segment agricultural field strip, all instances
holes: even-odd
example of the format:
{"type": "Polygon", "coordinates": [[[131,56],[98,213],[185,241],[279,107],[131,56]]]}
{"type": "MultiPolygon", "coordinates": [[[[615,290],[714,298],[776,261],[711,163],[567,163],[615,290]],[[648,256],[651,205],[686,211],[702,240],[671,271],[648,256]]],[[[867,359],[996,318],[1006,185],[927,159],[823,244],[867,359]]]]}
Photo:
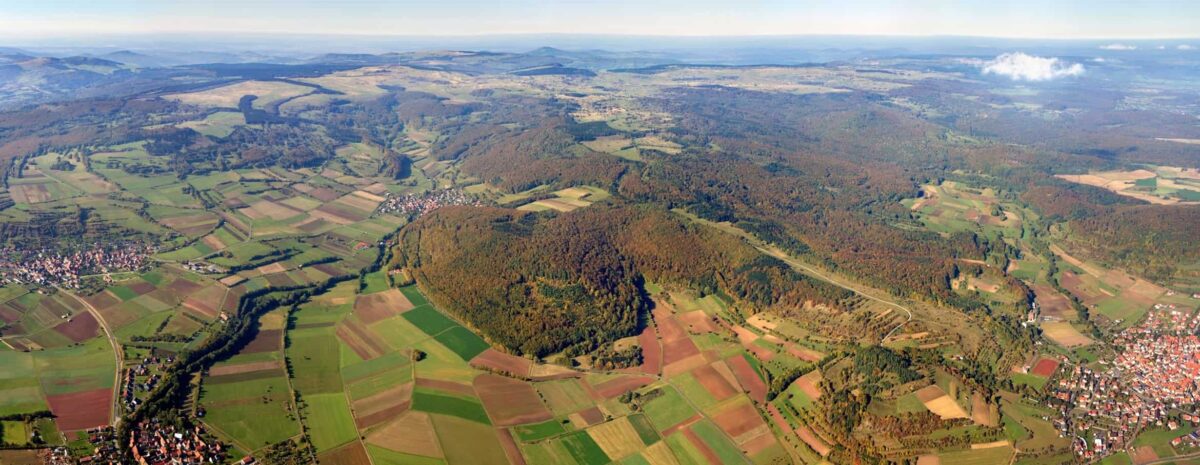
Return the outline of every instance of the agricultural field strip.
{"type": "Polygon", "coordinates": [[[112,390],[111,409],[112,415],[114,416],[113,425],[119,425],[121,414],[119,399],[121,388],[121,375],[123,372],[123,352],[114,334],[110,329],[102,314],[87,301],[67,292],[60,287],[56,285],[62,293],[63,292],[79,302],[86,308],[99,323],[113,351],[115,361],[114,382],[112,390]]]}
{"type": "MultiPolygon", "coordinates": [[[[286,360],[286,342],[287,331],[279,331],[279,351],[282,358],[286,360]]],[[[284,376],[288,390],[288,402],[292,402],[296,397],[295,389],[292,383],[292,376],[284,376]]],[[[297,437],[306,435],[308,430],[307,425],[302,425],[301,431],[299,435],[290,439],[294,439],[297,437]]],[[[297,423],[301,423],[305,421],[301,416],[297,415],[296,419],[297,423]]],[[[257,453],[261,450],[270,447],[269,445],[250,452],[253,454],[257,453]]],[[[299,406],[293,405],[296,410],[299,410],[299,406]]],[[[346,395],[344,390],[342,395],[346,395]]],[[[347,402],[349,402],[348,395],[347,402]]]]}

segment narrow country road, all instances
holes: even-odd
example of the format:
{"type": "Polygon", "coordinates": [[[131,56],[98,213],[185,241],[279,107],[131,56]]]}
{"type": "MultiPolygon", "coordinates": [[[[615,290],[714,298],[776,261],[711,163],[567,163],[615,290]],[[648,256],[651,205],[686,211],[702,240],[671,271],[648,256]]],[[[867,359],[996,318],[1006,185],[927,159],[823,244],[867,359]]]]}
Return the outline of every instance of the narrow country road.
{"type": "Polygon", "coordinates": [[[121,375],[123,372],[123,354],[113,332],[112,332],[103,316],[98,310],[85,300],[75,295],[56,285],[55,287],[60,291],[70,296],[84,305],[101,326],[113,350],[116,368],[114,375],[113,395],[111,401],[112,426],[117,426],[121,417],[121,407],[119,403],[121,384],[121,375]]]}
{"type": "Polygon", "coordinates": [[[768,246],[764,243],[755,241],[751,244],[761,252],[781,260],[794,268],[797,268],[808,274],[869,299],[901,310],[906,313],[906,319],[886,334],[881,340],[881,344],[885,342],[904,326],[913,320],[913,314],[910,309],[895,302],[879,298],[853,286],[832,278],[820,271],[803,263],[774,246],[768,246]]]}

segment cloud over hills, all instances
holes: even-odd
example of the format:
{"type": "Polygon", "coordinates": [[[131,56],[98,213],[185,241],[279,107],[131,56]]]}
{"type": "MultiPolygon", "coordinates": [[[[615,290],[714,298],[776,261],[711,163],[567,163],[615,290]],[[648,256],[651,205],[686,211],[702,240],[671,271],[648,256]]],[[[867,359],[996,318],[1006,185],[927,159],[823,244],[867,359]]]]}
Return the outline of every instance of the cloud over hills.
{"type": "Polygon", "coordinates": [[[1104,45],[1098,47],[1103,50],[1122,51],[1128,51],[1137,50],[1138,46],[1132,45],[1116,43],[1112,44],[1104,45]]]}
{"type": "Polygon", "coordinates": [[[1036,81],[1046,81],[1064,77],[1072,77],[1081,75],[1086,71],[1082,64],[1065,62],[1057,58],[1033,56],[1020,52],[1011,52],[1002,54],[991,60],[970,60],[969,63],[980,68],[985,75],[992,74],[1008,77],[1013,80],[1036,81]]]}

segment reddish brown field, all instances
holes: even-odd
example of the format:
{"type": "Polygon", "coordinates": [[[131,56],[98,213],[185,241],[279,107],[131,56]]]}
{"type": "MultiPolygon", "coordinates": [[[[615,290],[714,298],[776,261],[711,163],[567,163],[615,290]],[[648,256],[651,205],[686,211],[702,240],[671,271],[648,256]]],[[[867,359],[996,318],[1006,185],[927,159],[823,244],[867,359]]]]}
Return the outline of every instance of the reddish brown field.
{"type": "Polygon", "coordinates": [[[238,309],[239,301],[242,295],[244,295],[246,291],[246,287],[240,286],[228,290],[222,303],[221,310],[234,315],[238,309]]]}
{"type": "Polygon", "coordinates": [[[282,334],[281,330],[260,330],[254,339],[243,348],[239,353],[257,353],[279,351],[282,347],[282,334]]]}
{"type": "Polygon", "coordinates": [[[781,430],[789,433],[794,431],[782,414],[774,404],[770,403],[766,404],[766,408],[775,425],[781,430]]]}
{"type": "Polygon", "coordinates": [[[589,426],[601,423],[605,421],[605,415],[596,407],[592,407],[590,408],[576,413],[585,421],[585,423],[589,426]]]}
{"type": "Polygon", "coordinates": [[[716,331],[716,327],[713,323],[712,318],[700,310],[694,311],[678,315],[678,320],[689,330],[694,334],[707,333],[711,333],[716,331]]]}
{"type": "Polygon", "coordinates": [[[111,416],[112,390],[108,388],[91,390],[46,397],[51,410],[56,417],[56,423],[61,431],[78,431],[108,424],[111,416]]]}
{"type": "Polygon", "coordinates": [[[708,358],[703,354],[698,354],[663,367],[663,376],[666,378],[674,377],[693,370],[708,363],[708,358]]]}
{"type": "Polygon", "coordinates": [[[498,372],[507,373],[516,376],[524,377],[529,375],[533,365],[533,362],[525,358],[505,353],[489,348],[475,357],[469,362],[472,366],[498,372]]]}
{"type": "Polygon", "coordinates": [[[1048,358],[1040,358],[1031,371],[1031,373],[1038,376],[1047,377],[1052,376],[1059,366],[1059,362],[1056,360],[1048,358]]]}
{"type": "Polygon", "coordinates": [[[774,358],[776,354],[775,352],[767,348],[752,344],[748,344],[743,347],[749,351],[758,359],[764,361],[768,361],[774,358]]]}
{"type": "Polygon", "coordinates": [[[354,312],[366,325],[406,312],[415,306],[397,289],[390,289],[385,291],[358,297],[354,305],[354,312]]]}
{"type": "Polygon", "coordinates": [[[614,398],[623,394],[634,390],[649,384],[654,381],[654,378],[646,376],[621,376],[592,386],[596,393],[604,399],[614,398]]]}
{"type": "Polygon", "coordinates": [[[750,397],[760,403],[765,403],[768,389],[764,382],[760,377],[755,370],[742,355],[734,355],[725,360],[727,364],[744,389],[749,393],[750,397]]]}
{"type": "Polygon", "coordinates": [[[832,448],[819,438],[806,426],[803,425],[795,429],[797,436],[816,452],[823,457],[828,455],[831,452],[832,448]]]}
{"type": "Polygon", "coordinates": [[[110,307],[120,302],[120,300],[108,292],[101,292],[82,298],[96,309],[102,309],[110,307]]]}
{"type": "Polygon", "coordinates": [[[1064,296],[1052,287],[1045,285],[1035,285],[1031,287],[1037,297],[1037,301],[1042,315],[1053,316],[1062,319],[1071,319],[1074,313],[1069,300],[1064,296]]]}
{"type": "Polygon", "coordinates": [[[1091,306],[1096,304],[1108,296],[1105,294],[1097,292],[1089,292],[1086,288],[1081,278],[1077,275],[1069,271],[1064,271],[1062,275],[1061,282],[1062,286],[1081,300],[1086,306],[1091,306]]]}
{"type": "Polygon", "coordinates": [[[500,443],[509,461],[510,465],[526,465],[526,462],[511,432],[507,429],[495,429],[500,443]]]}
{"type": "Polygon", "coordinates": [[[127,286],[127,287],[135,292],[139,295],[144,295],[153,291],[156,289],[154,285],[150,283],[146,282],[140,282],[127,286]]]}
{"type": "Polygon", "coordinates": [[[643,359],[643,363],[640,370],[644,373],[654,375],[660,373],[663,365],[663,350],[657,338],[657,334],[654,325],[648,325],[638,337],[638,342],[642,349],[643,359]]]}
{"type": "Polygon", "coordinates": [[[219,312],[215,306],[218,302],[208,299],[203,299],[196,296],[191,296],[183,304],[184,308],[191,311],[198,316],[204,319],[209,320],[217,317],[219,312]]]}
{"type": "Polygon", "coordinates": [[[785,344],[787,352],[791,355],[805,361],[814,362],[820,361],[825,355],[806,347],[802,347],[790,342],[785,344]]]}
{"type": "Polygon", "coordinates": [[[530,384],[504,376],[489,374],[481,374],[474,379],[474,387],[487,412],[497,426],[505,426],[546,421],[553,418],[553,414],[546,408],[538,394],[530,384]]]}
{"type": "Polygon", "coordinates": [[[189,295],[198,291],[204,287],[200,284],[194,283],[185,279],[176,279],[165,287],[173,294],[178,295],[189,295]]]}
{"type": "Polygon", "coordinates": [[[5,303],[6,304],[0,304],[0,321],[7,323],[13,323],[21,319],[22,311],[5,303]]]}
{"type": "Polygon", "coordinates": [[[699,349],[695,345],[689,338],[685,338],[668,341],[664,339],[663,348],[663,363],[667,365],[674,363],[700,353],[699,349]]]}
{"type": "Polygon", "coordinates": [[[719,428],[726,432],[729,436],[735,439],[751,431],[764,425],[757,411],[751,403],[741,401],[719,412],[713,416],[713,420],[719,428]]]}
{"type": "Polygon", "coordinates": [[[360,441],[354,441],[347,445],[318,455],[318,462],[325,463],[343,465],[371,465],[370,459],[360,441]]]}
{"type": "Polygon", "coordinates": [[[387,352],[385,344],[372,332],[355,319],[351,318],[343,321],[338,327],[336,331],[337,337],[347,344],[362,360],[370,360],[378,357],[387,352]]]}
{"type": "Polygon", "coordinates": [[[672,307],[668,304],[660,300],[655,300],[655,307],[653,310],[653,314],[655,322],[658,326],[659,333],[664,341],[671,341],[686,337],[687,335],[686,331],[674,317],[672,307]]]}
{"type": "Polygon", "coordinates": [[[253,362],[231,365],[215,366],[209,370],[209,376],[214,377],[247,373],[255,372],[259,371],[276,370],[280,369],[280,361],[269,360],[267,361],[253,362]]]}
{"type": "Polygon", "coordinates": [[[757,334],[747,328],[740,326],[735,326],[732,328],[740,343],[746,346],[752,346],[750,345],[760,337],[757,334]]]}
{"type": "Polygon", "coordinates": [[[361,430],[379,424],[386,422],[387,420],[395,418],[408,411],[411,406],[411,401],[405,401],[382,410],[372,413],[368,415],[356,416],[355,419],[356,426],[361,430]]]}
{"type": "Polygon", "coordinates": [[[692,371],[693,375],[696,379],[716,400],[720,401],[736,395],[738,391],[726,381],[724,377],[711,365],[705,365],[692,371]]]}
{"type": "Polygon", "coordinates": [[[65,336],[74,342],[78,343],[92,338],[98,335],[99,325],[91,313],[82,313],[72,318],[67,322],[54,327],[55,331],[65,336]]]}
{"type": "Polygon", "coordinates": [[[763,434],[757,435],[741,444],[743,451],[748,455],[753,456],[769,448],[777,443],[775,438],[770,432],[768,428],[763,434]]]}

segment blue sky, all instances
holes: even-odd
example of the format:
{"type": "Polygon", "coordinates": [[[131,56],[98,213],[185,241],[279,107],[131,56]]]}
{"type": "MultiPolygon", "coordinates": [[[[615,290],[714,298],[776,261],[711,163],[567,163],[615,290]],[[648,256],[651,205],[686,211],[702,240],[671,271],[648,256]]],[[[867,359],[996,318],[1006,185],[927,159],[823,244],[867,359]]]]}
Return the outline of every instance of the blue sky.
{"type": "Polygon", "coordinates": [[[1200,1],[1075,0],[1057,1],[910,0],[906,1],[857,0],[824,1],[688,0],[449,0],[410,1],[350,0],[337,1],[289,0],[0,0],[0,36],[34,37],[179,32],[238,32],[394,35],[466,35],[568,33],[647,35],[791,35],[814,34],[886,35],[958,35],[1031,38],[1190,38],[1200,36],[1200,1]]]}

